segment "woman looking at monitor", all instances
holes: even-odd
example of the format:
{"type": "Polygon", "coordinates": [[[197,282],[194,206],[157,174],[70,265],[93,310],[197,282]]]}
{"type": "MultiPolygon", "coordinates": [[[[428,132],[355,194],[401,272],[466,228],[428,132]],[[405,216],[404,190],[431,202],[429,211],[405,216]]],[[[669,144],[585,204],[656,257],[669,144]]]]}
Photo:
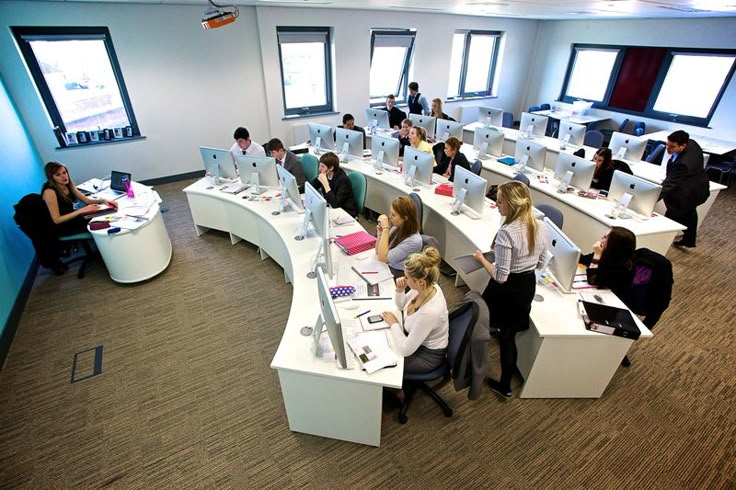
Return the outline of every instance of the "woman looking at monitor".
{"type": "Polygon", "coordinates": [[[511,379],[516,367],[517,358],[516,333],[529,328],[531,304],[535,293],[536,277],[534,271],[543,264],[547,246],[548,236],[547,227],[534,217],[532,202],[528,187],[519,181],[512,181],[499,186],[496,204],[501,215],[505,218],[492,243],[495,259],[494,263],[489,262],[479,249],[473,256],[485,269],[490,276],[488,285],[483,293],[483,297],[489,308],[490,327],[499,329],[500,337],[501,377],[499,381],[489,378],[488,383],[493,391],[506,398],[512,397],[511,379]]]}
{"type": "Polygon", "coordinates": [[[470,164],[464,154],[459,151],[462,144],[456,137],[449,137],[444,143],[444,155],[438,165],[434,170],[434,173],[440,174],[449,179],[449,181],[454,182],[455,169],[458,165],[470,171],[470,164]]]}
{"type": "Polygon", "coordinates": [[[629,230],[622,227],[614,226],[609,229],[600,239],[593,244],[593,253],[581,256],[580,263],[587,266],[586,274],[588,283],[598,287],[610,289],[624,302],[632,283],[634,276],[634,267],[636,255],[636,236],[629,230]]]}
{"type": "Polygon", "coordinates": [[[427,142],[426,131],[423,127],[413,126],[409,132],[409,140],[411,147],[417,150],[433,155],[433,166],[436,167],[437,163],[434,157],[431,145],[427,142]]]}
{"type": "Polygon", "coordinates": [[[452,121],[456,121],[445,113],[443,111],[443,104],[441,98],[433,98],[431,106],[431,112],[430,116],[434,117],[438,119],[442,119],[452,121]]]}
{"type": "Polygon", "coordinates": [[[404,263],[411,254],[422,251],[422,239],[419,232],[420,226],[418,218],[418,211],[413,200],[406,195],[392,200],[390,216],[380,215],[377,221],[377,239],[375,247],[376,253],[379,260],[388,264],[395,276],[401,276],[404,272],[404,263]]]}
{"type": "Polygon", "coordinates": [[[321,156],[319,162],[319,174],[311,183],[316,190],[322,193],[331,208],[341,208],[353,217],[357,217],[359,213],[357,205],[354,197],[351,183],[346,173],[339,165],[339,159],[336,154],[332,152],[328,152],[321,156]]]}
{"type": "Polygon", "coordinates": [[[618,160],[613,160],[610,148],[604,147],[596,151],[593,160],[596,164],[596,167],[591,185],[592,188],[609,191],[614,171],[619,170],[628,174],[632,174],[630,167],[625,163],[618,160]]]}
{"type": "Polygon", "coordinates": [[[91,199],[85,196],[78,190],[70,176],[66,166],[57,162],[48,162],[44,169],[46,180],[42,188],[42,197],[48,208],[52,220],[59,236],[73,235],[87,231],[87,222],[83,219],[84,215],[99,211],[97,204],[105,204],[117,209],[117,202],[100,199],[91,199]],[[74,206],[78,200],[86,205],[74,210],[74,206]]]}

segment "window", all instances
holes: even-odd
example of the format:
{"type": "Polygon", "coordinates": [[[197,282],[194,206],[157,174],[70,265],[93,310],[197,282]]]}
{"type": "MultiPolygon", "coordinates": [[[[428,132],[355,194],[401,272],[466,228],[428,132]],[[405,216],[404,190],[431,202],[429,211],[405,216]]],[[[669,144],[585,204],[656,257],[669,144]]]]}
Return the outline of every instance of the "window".
{"type": "Polygon", "coordinates": [[[330,31],[327,27],[303,28],[277,27],[285,115],[304,115],[333,111],[332,97],[330,31]]]}
{"type": "Polygon", "coordinates": [[[572,52],[560,99],[567,102],[582,99],[593,102],[595,107],[658,119],[706,127],[713,115],[734,71],[736,50],[716,50],[685,48],[573,45],[572,52]]]}
{"type": "Polygon", "coordinates": [[[140,132],[135,118],[109,32],[106,27],[11,27],[13,34],[47,110],[61,147],[68,146],[64,134],[82,131],[93,131],[105,129],[128,128],[126,136],[140,136],[140,132]]]}
{"type": "Polygon", "coordinates": [[[453,37],[450,70],[450,79],[448,89],[448,98],[456,98],[486,96],[490,96],[492,91],[498,51],[499,32],[475,31],[457,31],[453,37]]]}
{"type": "Polygon", "coordinates": [[[391,94],[395,95],[397,102],[405,102],[415,36],[415,30],[371,30],[371,37],[370,100],[371,104],[379,105],[383,103],[386,97],[391,94]]]}

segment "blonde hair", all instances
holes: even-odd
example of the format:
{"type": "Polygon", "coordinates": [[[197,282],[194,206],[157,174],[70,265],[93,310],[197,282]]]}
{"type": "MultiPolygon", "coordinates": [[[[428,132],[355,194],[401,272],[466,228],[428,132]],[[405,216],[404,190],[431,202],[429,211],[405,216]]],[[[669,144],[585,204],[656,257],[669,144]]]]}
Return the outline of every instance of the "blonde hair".
{"type": "Polygon", "coordinates": [[[426,131],[423,127],[417,126],[413,126],[412,129],[416,131],[417,138],[421,141],[427,141],[427,135],[426,131]]]}
{"type": "Polygon", "coordinates": [[[439,278],[439,266],[441,259],[440,251],[433,247],[427,247],[421,252],[411,254],[404,262],[404,273],[416,280],[425,279],[428,286],[437,282],[439,278]]]}
{"type": "Polygon", "coordinates": [[[433,107],[431,112],[432,112],[431,116],[439,118],[442,118],[443,110],[443,104],[441,99],[439,98],[434,98],[432,101],[432,105],[436,104],[439,112],[435,112],[433,107]]]}
{"type": "Polygon", "coordinates": [[[527,226],[527,230],[529,254],[533,254],[536,246],[537,220],[535,219],[532,207],[532,201],[529,189],[524,183],[517,181],[510,181],[498,187],[498,193],[505,203],[507,210],[507,214],[505,218],[505,224],[511,223],[518,219],[522,220],[527,226]]]}

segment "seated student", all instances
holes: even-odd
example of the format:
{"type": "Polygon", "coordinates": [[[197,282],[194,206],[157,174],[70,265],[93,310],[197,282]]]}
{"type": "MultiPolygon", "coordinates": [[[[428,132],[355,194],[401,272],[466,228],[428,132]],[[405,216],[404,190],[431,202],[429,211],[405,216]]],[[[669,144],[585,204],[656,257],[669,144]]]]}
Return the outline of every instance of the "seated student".
{"type": "MultiPolygon", "coordinates": [[[[404,372],[420,373],[430,371],[442,365],[444,361],[448,344],[449,326],[447,303],[438,282],[439,274],[440,253],[435,247],[429,247],[423,252],[411,254],[404,262],[404,277],[397,279],[394,298],[395,305],[402,311],[403,322],[399,322],[398,318],[391,312],[384,312],[381,316],[390,326],[396,352],[404,358],[404,372]],[[411,290],[406,294],[406,286],[411,290]]],[[[403,403],[403,397],[400,393],[399,398],[403,403]]]]}
{"type": "Polygon", "coordinates": [[[353,217],[357,217],[359,213],[354,197],[351,183],[345,171],[339,167],[339,158],[334,152],[328,152],[321,156],[319,162],[319,175],[311,183],[314,188],[322,193],[331,208],[341,208],[353,217]]]}
{"type": "Polygon", "coordinates": [[[408,84],[409,94],[407,100],[407,104],[409,109],[409,113],[411,114],[430,115],[430,108],[426,98],[422,94],[418,92],[419,86],[417,82],[411,82],[408,84]]]}
{"type": "Polygon", "coordinates": [[[400,156],[403,156],[404,152],[404,147],[410,145],[409,134],[410,131],[413,126],[413,122],[409,119],[404,119],[401,123],[401,128],[399,132],[400,152],[400,156]]]}
{"type": "Polygon", "coordinates": [[[596,162],[596,167],[591,185],[592,188],[608,191],[610,187],[614,171],[619,170],[628,174],[632,174],[630,167],[624,162],[617,160],[612,160],[612,153],[609,147],[603,147],[596,152],[592,160],[596,162]]]}
{"type": "Polygon", "coordinates": [[[470,164],[464,154],[459,151],[462,144],[456,137],[449,137],[444,143],[444,155],[439,163],[432,171],[449,179],[449,181],[454,182],[455,168],[460,166],[470,171],[470,164]]]}
{"type": "Polygon", "coordinates": [[[83,219],[84,215],[96,212],[100,208],[95,204],[106,204],[117,209],[117,202],[98,199],[91,199],[83,195],[74,184],[65,165],[57,162],[48,162],[45,166],[44,171],[47,179],[42,188],[42,197],[46,204],[59,236],[73,235],[87,231],[87,221],[83,219]],[[74,210],[74,204],[78,201],[83,202],[86,206],[74,210]]]}
{"type": "Polygon", "coordinates": [[[249,132],[245,127],[238,127],[235,131],[233,136],[235,140],[235,142],[230,150],[234,161],[237,166],[237,156],[245,155],[252,156],[260,156],[265,157],[266,155],[264,148],[257,143],[251,140],[249,132]]]}
{"type": "Polygon", "coordinates": [[[411,147],[423,152],[433,155],[433,166],[436,167],[437,163],[434,157],[432,147],[427,141],[426,134],[426,130],[421,127],[415,126],[410,129],[409,135],[409,139],[411,147]]]}
{"type": "Polygon", "coordinates": [[[407,117],[405,113],[396,107],[395,106],[395,96],[392,94],[387,97],[386,102],[386,107],[382,109],[389,112],[389,124],[390,128],[395,129],[399,129],[402,122],[407,117]]]}
{"type": "Polygon", "coordinates": [[[342,126],[337,127],[359,132],[363,134],[363,147],[365,150],[367,141],[365,130],[361,127],[355,125],[354,115],[347,113],[343,116],[342,121],[343,122],[342,126]]]}
{"type": "Polygon", "coordinates": [[[395,276],[403,275],[404,262],[410,254],[421,251],[422,247],[422,239],[419,232],[420,226],[418,218],[418,211],[413,200],[407,196],[402,196],[392,200],[390,216],[380,215],[377,221],[377,238],[375,249],[379,260],[388,264],[395,276]]]}
{"type": "Polygon", "coordinates": [[[443,112],[443,106],[441,98],[435,98],[432,100],[431,111],[430,116],[435,117],[438,119],[443,119],[451,121],[455,121],[455,119],[449,116],[443,112]]]}
{"type": "Polygon", "coordinates": [[[295,154],[290,151],[286,150],[281,140],[277,138],[272,138],[267,144],[268,149],[269,147],[270,156],[276,159],[276,163],[282,166],[295,177],[300,193],[304,193],[304,185],[305,179],[302,167],[301,160],[295,154]]]}

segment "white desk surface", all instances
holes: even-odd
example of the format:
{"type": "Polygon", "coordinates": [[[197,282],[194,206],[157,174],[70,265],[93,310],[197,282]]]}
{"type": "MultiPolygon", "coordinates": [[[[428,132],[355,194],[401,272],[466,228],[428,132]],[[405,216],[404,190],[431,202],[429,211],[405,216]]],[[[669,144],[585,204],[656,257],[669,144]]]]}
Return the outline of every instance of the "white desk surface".
{"type": "MultiPolygon", "coordinates": [[[[691,138],[698,142],[704,152],[717,155],[723,155],[732,151],[736,150],[736,141],[731,141],[713,138],[706,136],[693,133],[689,133],[691,138]]],[[[663,130],[645,134],[641,137],[647,138],[652,141],[661,141],[665,142],[672,131],[663,130]]]]}
{"type": "Polygon", "coordinates": [[[564,120],[572,123],[585,125],[596,122],[604,121],[610,119],[609,117],[605,117],[586,114],[582,115],[573,113],[568,111],[559,111],[544,110],[540,111],[536,111],[532,114],[536,114],[559,120],[564,120]]]}

